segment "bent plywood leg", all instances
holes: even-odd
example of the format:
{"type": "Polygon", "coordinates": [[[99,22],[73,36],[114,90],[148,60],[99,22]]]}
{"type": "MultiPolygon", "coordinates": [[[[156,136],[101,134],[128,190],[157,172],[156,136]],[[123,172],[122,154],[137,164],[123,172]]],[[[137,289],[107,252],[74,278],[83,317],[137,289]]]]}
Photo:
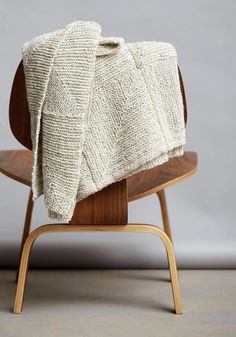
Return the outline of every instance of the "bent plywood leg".
{"type": "Polygon", "coordinates": [[[170,274],[172,290],[173,297],[175,309],[176,314],[182,314],[182,308],[180,291],[179,284],[177,269],[175,255],[173,246],[171,241],[167,234],[161,229],[158,227],[151,225],[138,225],[139,231],[150,233],[152,233],[158,236],[162,241],[164,243],[167,254],[169,270],[170,274]]]}
{"type": "Polygon", "coordinates": [[[38,235],[38,229],[40,229],[40,226],[39,228],[35,230],[29,234],[25,241],[22,252],[21,256],[17,286],[15,301],[13,312],[16,313],[21,313],[22,307],[23,298],[24,294],[25,284],[28,266],[29,259],[29,255],[33,244],[38,235]]]}
{"type": "Polygon", "coordinates": [[[172,291],[176,314],[182,314],[182,308],[180,292],[179,285],[177,270],[175,255],[172,243],[169,237],[161,229],[157,229],[156,233],[153,233],[160,237],[164,244],[166,249],[168,259],[168,263],[171,281],[172,291]]]}
{"type": "Polygon", "coordinates": [[[173,243],[172,235],[171,230],[167,205],[165,194],[164,188],[163,190],[158,191],[157,194],[158,197],[160,202],[161,210],[162,217],[164,230],[165,232],[168,236],[172,243],[173,243]]]}
{"type": "Polygon", "coordinates": [[[32,190],[30,189],[28,200],[27,208],[26,213],[24,225],[22,237],[20,250],[19,259],[16,276],[16,281],[17,283],[19,272],[20,262],[24,244],[29,234],[31,222],[34,203],[32,198],[33,196],[32,190]]]}
{"type": "Polygon", "coordinates": [[[22,305],[24,292],[27,269],[30,251],[34,241],[40,235],[44,233],[54,232],[139,232],[150,233],[158,236],[163,242],[165,246],[167,254],[169,264],[169,268],[171,280],[173,297],[175,309],[176,314],[181,314],[182,312],[180,292],[175,257],[174,250],[171,242],[169,238],[165,232],[156,226],[145,224],[112,225],[78,225],[56,224],[52,224],[48,225],[42,226],[33,231],[26,239],[22,253],[21,261],[20,265],[19,276],[16,295],[14,308],[13,313],[20,313],[22,309],[22,305]]]}

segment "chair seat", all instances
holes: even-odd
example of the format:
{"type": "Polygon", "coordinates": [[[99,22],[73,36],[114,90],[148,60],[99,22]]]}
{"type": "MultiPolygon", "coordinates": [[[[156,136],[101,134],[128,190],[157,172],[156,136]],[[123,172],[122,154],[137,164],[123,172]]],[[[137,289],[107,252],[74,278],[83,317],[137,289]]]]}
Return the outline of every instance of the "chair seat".
{"type": "Polygon", "coordinates": [[[4,151],[0,151],[0,172],[1,172],[5,175],[17,181],[26,185],[31,186],[31,182],[32,162],[32,152],[29,150],[2,150],[4,151]]]}
{"type": "Polygon", "coordinates": [[[142,171],[132,176],[127,179],[128,193],[128,197],[129,201],[131,201],[139,199],[157,192],[168,187],[184,180],[193,175],[197,168],[197,152],[185,152],[183,156],[171,158],[168,162],[150,169],[142,171]]]}
{"type": "MultiPolygon", "coordinates": [[[[128,199],[131,201],[150,195],[178,182],[182,181],[192,175],[196,171],[197,165],[197,154],[194,152],[185,152],[183,156],[179,157],[174,157],[167,162],[161,165],[138,173],[132,176],[127,179],[128,193],[128,199]]],[[[5,150],[0,152],[0,172],[9,177],[28,186],[31,186],[32,156],[32,152],[28,150],[5,150]]]]}

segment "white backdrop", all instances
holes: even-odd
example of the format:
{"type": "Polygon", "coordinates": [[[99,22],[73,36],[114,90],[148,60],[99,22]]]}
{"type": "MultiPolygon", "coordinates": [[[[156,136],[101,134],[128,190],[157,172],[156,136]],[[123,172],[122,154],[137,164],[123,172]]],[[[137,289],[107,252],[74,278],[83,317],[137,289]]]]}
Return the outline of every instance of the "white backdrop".
{"type": "MultiPolygon", "coordinates": [[[[185,83],[188,105],[187,149],[197,151],[199,155],[199,171],[195,176],[186,181],[167,190],[168,201],[178,265],[184,268],[212,268],[227,267],[236,268],[235,188],[235,176],[236,162],[233,145],[235,140],[236,53],[235,38],[235,24],[236,2],[232,0],[221,0],[137,1],[74,0],[6,1],[0,0],[0,39],[1,43],[0,90],[0,149],[21,148],[11,133],[8,120],[8,103],[13,76],[21,56],[21,48],[23,43],[38,35],[55,30],[74,20],[93,20],[101,23],[103,36],[123,36],[126,41],[158,40],[172,43],[176,47],[185,83]]],[[[146,234],[86,234],[66,235],[47,235],[38,241],[33,249],[32,262],[33,266],[101,268],[151,268],[167,266],[164,249],[158,239],[146,234]]],[[[0,175],[0,267],[14,267],[16,263],[28,193],[28,188],[0,175]]],[[[156,195],[129,204],[129,221],[145,222],[161,225],[161,218],[156,195]]],[[[49,222],[42,198],[37,201],[33,217],[33,227],[49,222]]]]}

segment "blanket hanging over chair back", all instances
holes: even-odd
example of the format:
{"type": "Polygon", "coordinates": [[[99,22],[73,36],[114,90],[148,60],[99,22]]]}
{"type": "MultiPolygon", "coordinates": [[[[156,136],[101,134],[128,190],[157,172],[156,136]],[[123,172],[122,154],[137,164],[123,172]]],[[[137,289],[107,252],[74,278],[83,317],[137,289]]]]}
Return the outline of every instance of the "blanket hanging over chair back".
{"type": "Polygon", "coordinates": [[[61,220],[71,220],[76,202],[100,190],[110,184],[128,177],[140,171],[162,164],[172,157],[182,155],[185,142],[185,131],[183,107],[178,75],[176,50],[171,44],[152,41],[125,43],[123,38],[117,37],[102,38],[100,24],[94,22],[76,21],[57,31],[37,37],[23,46],[23,60],[26,83],[27,98],[31,117],[31,131],[33,158],[32,181],[33,200],[43,194],[49,217],[61,220]]]}

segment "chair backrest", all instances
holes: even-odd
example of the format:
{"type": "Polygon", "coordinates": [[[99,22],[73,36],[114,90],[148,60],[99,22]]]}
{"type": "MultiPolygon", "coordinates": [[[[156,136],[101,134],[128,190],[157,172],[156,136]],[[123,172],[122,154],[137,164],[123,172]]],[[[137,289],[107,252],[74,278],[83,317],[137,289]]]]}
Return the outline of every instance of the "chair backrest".
{"type": "Polygon", "coordinates": [[[30,114],[27,101],[26,90],[25,78],[23,66],[23,61],[21,61],[16,71],[13,83],[10,97],[9,112],[9,119],[10,125],[12,132],[17,140],[23,145],[27,148],[31,150],[32,148],[31,136],[30,125],[30,114]]]}
{"type": "MultiPolygon", "coordinates": [[[[12,132],[17,140],[24,146],[32,151],[31,133],[30,128],[30,114],[27,101],[26,91],[25,78],[23,66],[23,61],[21,61],[17,69],[13,82],[10,98],[9,113],[9,117],[10,125],[12,132]]],[[[187,109],[186,100],[183,81],[181,73],[178,67],[179,74],[180,86],[182,94],[183,103],[184,109],[184,113],[185,125],[187,122],[187,109]]]]}
{"type": "MultiPolygon", "coordinates": [[[[72,218],[70,222],[73,225],[78,224],[89,225],[109,225],[113,224],[122,225],[126,225],[128,218],[128,201],[127,182],[126,179],[116,182],[110,185],[98,192],[81,201],[76,204],[72,218]]],[[[30,119],[30,114],[27,101],[25,79],[23,66],[23,62],[21,61],[17,69],[14,79],[10,98],[9,115],[10,126],[13,133],[17,140],[24,146],[30,150],[32,150],[30,119]]],[[[187,120],[187,109],[183,83],[181,74],[179,69],[179,76],[184,108],[185,125],[187,120]]]]}

